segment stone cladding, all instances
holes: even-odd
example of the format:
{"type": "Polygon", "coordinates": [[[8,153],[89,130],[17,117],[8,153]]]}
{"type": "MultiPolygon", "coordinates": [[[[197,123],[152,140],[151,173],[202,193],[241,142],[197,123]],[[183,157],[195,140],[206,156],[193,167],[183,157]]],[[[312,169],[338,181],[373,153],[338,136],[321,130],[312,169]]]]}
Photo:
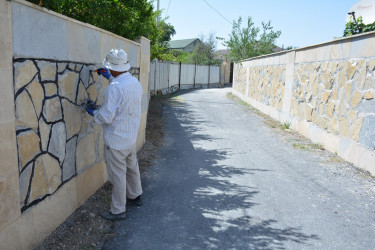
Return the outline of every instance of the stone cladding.
{"type": "Polygon", "coordinates": [[[280,65],[256,66],[247,68],[240,65],[242,64],[238,64],[235,70],[234,77],[235,77],[234,81],[233,88],[234,89],[244,95],[264,104],[271,106],[281,111],[283,106],[284,91],[285,87],[285,83],[286,65],[280,65]],[[247,77],[247,70],[249,70],[249,73],[247,77]]]}
{"type": "Polygon", "coordinates": [[[236,64],[234,71],[233,78],[234,76],[233,82],[234,80],[233,88],[239,92],[244,95],[246,94],[246,87],[247,81],[246,83],[247,72],[247,68],[242,66],[242,64],[236,64]]]}
{"type": "Polygon", "coordinates": [[[339,61],[304,63],[296,64],[295,66],[291,105],[291,115],[315,124],[319,127],[329,132],[362,144],[371,149],[375,149],[375,129],[369,124],[374,124],[375,120],[375,102],[374,98],[375,88],[375,59],[355,59],[346,61],[339,61]]]}
{"type": "Polygon", "coordinates": [[[249,92],[248,97],[267,105],[275,108],[280,111],[282,110],[284,93],[285,85],[285,75],[286,67],[283,65],[273,65],[271,66],[259,66],[250,68],[249,77],[249,92]]]}

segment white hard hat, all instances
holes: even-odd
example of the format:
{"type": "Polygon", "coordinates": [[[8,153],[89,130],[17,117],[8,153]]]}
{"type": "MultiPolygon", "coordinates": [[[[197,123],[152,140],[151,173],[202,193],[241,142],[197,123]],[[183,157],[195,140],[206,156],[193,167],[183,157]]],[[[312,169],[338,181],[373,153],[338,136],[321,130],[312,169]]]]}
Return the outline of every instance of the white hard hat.
{"type": "Polygon", "coordinates": [[[126,52],[124,50],[120,49],[111,49],[109,53],[108,53],[106,57],[103,61],[103,65],[107,68],[114,71],[121,72],[127,71],[130,69],[130,65],[128,61],[126,52]]]}

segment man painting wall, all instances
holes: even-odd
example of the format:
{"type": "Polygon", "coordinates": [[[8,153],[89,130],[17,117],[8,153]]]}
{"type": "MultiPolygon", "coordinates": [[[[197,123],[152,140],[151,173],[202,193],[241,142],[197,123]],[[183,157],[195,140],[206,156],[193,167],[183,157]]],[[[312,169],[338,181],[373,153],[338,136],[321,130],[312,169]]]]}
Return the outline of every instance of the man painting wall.
{"type": "Polygon", "coordinates": [[[125,51],[121,49],[112,49],[107,55],[103,62],[104,68],[98,69],[97,72],[111,81],[105,91],[103,103],[100,109],[86,107],[86,111],[91,115],[94,116],[95,122],[103,126],[104,146],[104,155],[107,166],[109,181],[113,184],[112,193],[112,198],[110,210],[101,214],[104,219],[111,220],[125,220],[126,202],[139,206],[142,205],[141,197],[142,191],[139,168],[136,153],[136,146],[137,134],[141,116],[141,110],[142,88],[138,80],[129,74],[130,65],[125,51]]]}

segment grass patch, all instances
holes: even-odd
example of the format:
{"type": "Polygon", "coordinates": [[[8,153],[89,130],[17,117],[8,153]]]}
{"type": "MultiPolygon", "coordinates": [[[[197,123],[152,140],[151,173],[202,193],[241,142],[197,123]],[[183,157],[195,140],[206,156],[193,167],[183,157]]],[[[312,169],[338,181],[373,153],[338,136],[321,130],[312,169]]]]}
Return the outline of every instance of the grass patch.
{"type": "Polygon", "coordinates": [[[293,143],[293,147],[299,149],[306,150],[309,149],[305,146],[307,145],[297,143],[293,143]]]}
{"type": "Polygon", "coordinates": [[[265,114],[260,111],[236,96],[231,92],[228,92],[226,97],[242,105],[247,107],[250,111],[256,114],[264,119],[263,122],[268,126],[275,129],[280,128],[283,130],[287,130],[290,129],[291,123],[289,122],[280,123],[279,121],[273,119],[269,116],[265,114]]]}
{"type": "MultiPolygon", "coordinates": [[[[266,124],[267,122],[269,123],[272,119],[268,116],[261,112],[257,109],[252,106],[248,103],[247,103],[230,92],[227,93],[227,98],[228,98],[246,107],[251,111],[256,114],[262,117],[263,118],[267,119],[266,124]]],[[[274,122],[276,122],[275,120],[274,122]]]]}
{"type": "Polygon", "coordinates": [[[252,107],[249,104],[244,101],[233,94],[231,93],[233,92],[228,92],[227,94],[227,98],[228,98],[237,102],[241,104],[242,105],[249,107],[252,107]]]}
{"type": "Polygon", "coordinates": [[[154,100],[161,103],[170,105],[171,106],[175,106],[179,105],[183,102],[185,101],[180,95],[178,92],[175,92],[171,93],[163,95],[160,94],[156,95],[151,95],[151,99],[149,100],[154,100]]]}
{"type": "Polygon", "coordinates": [[[175,93],[163,94],[165,95],[159,94],[153,94],[152,93],[151,98],[164,100],[165,99],[170,99],[174,97],[178,96],[178,93],[174,92],[175,93]]]}
{"type": "Polygon", "coordinates": [[[320,144],[312,143],[314,144],[310,144],[312,149],[325,150],[325,148],[320,144]]]}
{"type": "Polygon", "coordinates": [[[323,146],[319,144],[313,143],[293,143],[293,147],[298,149],[305,150],[325,150],[323,146]]]}
{"type": "Polygon", "coordinates": [[[346,161],[341,158],[335,155],[336,156],[330,156],[328,162],[340,163],[344,163],[346,161]]]}
{"type": "Polygon", "coordinates": [[[281,125],[281,129],[284,130],[290,129],[291,123],[289,122],[285,122],[281,125]]]}

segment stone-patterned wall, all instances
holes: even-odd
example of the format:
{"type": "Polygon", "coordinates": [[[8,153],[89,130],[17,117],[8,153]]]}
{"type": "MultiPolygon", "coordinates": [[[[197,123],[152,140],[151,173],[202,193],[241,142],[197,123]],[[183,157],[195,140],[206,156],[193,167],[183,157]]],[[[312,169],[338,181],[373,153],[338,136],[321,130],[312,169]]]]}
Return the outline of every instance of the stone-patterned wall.
{"type": "Polygon", "coordinates": [[[281,111],[283,105],[283,101],[285,84],[285,73],[286,69],[285,65],[264,66],[251,67],[249,70],[249,97],[264,104],[271,106],[281,111]]]}
{"type": "Polygon", "coordinates": [[[249,104],[276,120],[290,124],[291,129],[295,130],[334,153],[375,176],[375,35],[375,31],[363,34],[307,47],[254,58],[235,64],[233,93],[249,104]]]}
{"type": "Polygon", "coordinates": [[[80,106],[85,99],[92,99],[101,105],[105,88],[109,84],[107,80],[90,71],[96,64],[101,62],[111,48],[123,48],[128,54],[133,73],[139,79],[143,89],[141,125],[138,131],[137,149],[141,148],[145,141],[145,131],[149,97],[148,82],[150,55],[150,41],[143,37],[137,42],[126,39],[91,25],[77,21],[23,0],[0,1],[0,31],[2,35],[0,45],[0,87],[0,156],[2,160],[0,171],[0,249],[33,249],[103,185],[107,180],[107,172],[103,157],[103,147],[102,130],[80,106]],[[32,22],[33,29],[29,29],[32,22]]]}
{"type": "Polygon", "coordinates": [[[369,124],[375,124],[375,102],[374,98],[375,88],[375,77],[374,73],[375,67],[375,59],[358,59],[356,60],[307,63],[296,64],[292,97],[291,114],[303,120],[310,122],[327,131],[362,144],[371,149],[375,149],[375,128],[369,124]]]}
{"type": "Polygon", "coordinates": [[[95,101],[100,105],[103,100],[104,90],[109,81],[103,78],[98,80],[97,74],[90,71],[96,68],[93,65],[73,62],[32,59],[14,59],[14,90],[16,121],[16,128],[20,181],[20,187],[21,207],[22,211],[39,202],[50,195],[75,176],[81,173],[97,163],[103,160],[103,151],[102,128],[93,122],[93,118],[81,108],[81,104],[87,99],[95,101]]]}
{"type": "Polygon", "coordinates": [[[244,95],[245,93],[246,95],[246,86],[247,68],[245,67],[243,67],[243,65],[239,63],[240,64],[236,64],[234,68],[233,83],[233,89],[237,90],[239,92],[244,95]]]}

